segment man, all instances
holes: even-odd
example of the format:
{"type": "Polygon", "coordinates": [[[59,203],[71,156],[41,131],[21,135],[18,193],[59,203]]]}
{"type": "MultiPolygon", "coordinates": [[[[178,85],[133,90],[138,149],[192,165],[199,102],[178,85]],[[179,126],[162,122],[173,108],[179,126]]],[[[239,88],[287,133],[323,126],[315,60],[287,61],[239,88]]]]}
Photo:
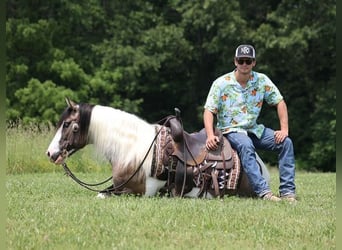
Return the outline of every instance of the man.
{"type": "Polygon", "coordinates": [[[203,119],[207,135],[206,147],[210,150],[214,150],[218,147],[219,138],[213,134],[214,119],[216,116],[217,122],[217,126],[227,138],[234,149],[236,149],[240,157],[242,165],[247,175],[253,189],[257,196],[265,200],[278,201],[284,199],[290,201],[296,201],[294,177],[295,179],[295,164],[293,144],[291,140],[288,136],[289,132],[287,106],[279,90],[269,78],[264,74],[252,70],[256,64],[256,55],[254,47],[250,45],[239,45],[236,50],[234,59],[234,63],[236,67],[232,72],[225,74],[216,79],[213,83],[208,94],[204,109],[203,119]],[[274,195],[271,191],[269,185],[263,177],[259,169],[256,159],[256,149],[260,149],[274,151],[279,154],[279,171],[280,183],[279,190],[280,198],[274,195]],[[263,104],[265,100],[268,104],[276,107],[280,125],[280,130],[274,130],[256,122],[258,118],[263,104]]]}

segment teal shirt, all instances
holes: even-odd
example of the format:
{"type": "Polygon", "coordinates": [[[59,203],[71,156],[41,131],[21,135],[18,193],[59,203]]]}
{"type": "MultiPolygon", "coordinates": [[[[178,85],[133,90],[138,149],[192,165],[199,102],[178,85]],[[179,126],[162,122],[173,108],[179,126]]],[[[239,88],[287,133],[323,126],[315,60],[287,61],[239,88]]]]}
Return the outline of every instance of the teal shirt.
{"type": "Polygon", "coordinates": [[[237,82],[233,71],[217,78],[213,83],[208,94],[204,108],[205,108],[217,115],[217,126],[223,133],[236,132],[249,132],[254,134],[260,139],[265,127],[263,124],[257,124],[257,119],[259,116],[264,100],[270,105],[277,105],[283,98],[280,92],[273,82],[264,74],[252,71],[251,76],[247,83],[246,88],[242,88],[240,84],[237,82]]]}

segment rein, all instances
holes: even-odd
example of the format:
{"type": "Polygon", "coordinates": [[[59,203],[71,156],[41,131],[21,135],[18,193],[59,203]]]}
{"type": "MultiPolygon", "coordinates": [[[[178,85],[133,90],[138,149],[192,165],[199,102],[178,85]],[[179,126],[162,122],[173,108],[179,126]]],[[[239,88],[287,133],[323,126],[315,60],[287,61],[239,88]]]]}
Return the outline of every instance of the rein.
{"type": "Polygon", "coordinates": [[[94,184],[86,183],[82,181],[73,174],[71,170],[70,170],[65,162],[64,161],[62,165],[64,169],[66,175],[70,177],[76,182],[83,187],[89,190],[97,192],[100,192],[101,190],[94,189],[89,186],[98,186],[103,184],[111,180],[113,178],[111,177],[99,183],[94,184]]]}
{"type": "MultiPolygon", "coordinates": [[[[103,189],[105,190],[100,190],[92,188],[90,187],[98,186],[103,184],[106,183],[112,179],[112,176],[105,180],[101,182],[92,184],[91,183],[87,183],[82,181],[74,175],[65,162],[61,163],[64,169],[66,175],[70,177],[77,183],[83,187],[91,191],[98,192],[111,192],[123,187],[125,185],[136,175],[143,165],[155,142],[157,138],[161,131],[161,129],[159,129],[151,143],[148,150],[145,155],[142,161],[138,167],[130,177],[124,182],[117,186],[113,186],[109,188],[103,189]]],[[[175,118],[175,116],[169,116],[169,117],[162,119],[160,122],[164,120],[163,126],[171,119],[175,118]]],[[[69,155],[69,156],[77,151],[73,150],[69,155]]]]}

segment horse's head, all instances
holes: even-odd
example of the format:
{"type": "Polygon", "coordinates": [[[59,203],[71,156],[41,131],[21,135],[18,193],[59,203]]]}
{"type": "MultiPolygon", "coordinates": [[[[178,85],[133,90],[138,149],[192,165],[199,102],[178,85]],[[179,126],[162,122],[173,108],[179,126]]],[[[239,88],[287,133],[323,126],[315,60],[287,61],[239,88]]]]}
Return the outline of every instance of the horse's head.
{"type": "Polygon", "coordinates": [[[69,154],[70,155],[79,149],[84,147],[87,143],[88,135],[88,131],[90,120],[91,111],[93,106],[88,104],[77,104],[70,100],[71,99],[65,98],[68,106],[63,112],[59,121],[57,125],[57,131],[55,135],[48,148],[46,153],[50,160],[56,164],[61,164],[69,154]]]}

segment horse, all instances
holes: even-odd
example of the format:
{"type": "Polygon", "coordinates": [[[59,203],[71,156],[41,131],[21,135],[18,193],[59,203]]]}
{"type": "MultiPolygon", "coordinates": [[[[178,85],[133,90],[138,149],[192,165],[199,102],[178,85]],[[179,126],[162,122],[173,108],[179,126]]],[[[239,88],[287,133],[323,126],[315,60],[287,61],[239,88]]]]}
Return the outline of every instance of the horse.
{"type": "MultiPolygon", "coordinates": [[[[240,162],[239,156],[219,130],[215,128],[215,134],[220,137],[220,144],[217,150],[213,151],[207,150],[205,145],[206,133],[204,128],[197,132],[189,133],[184,130],[180,116],[180,111],[176,109],[176,115],[170,115],[156,123],[150,123],[135,115],[122,110],[111,107],[86,103],[77,103],[66,97],[67,106],[61,115],[56,127],[56,132],[46,151],[47,156],[53,164],[66,166],[65,160],[79,150],[90,144],[108,160],[112,168],[112,175],[109,179],[114,183],[110,187],[98,191],[98,197],[105,198],[113,195],[128,194],[143,196],[167,195],[173,197],[212,198],[231,195],[252,197],[256,196],[240,162]]],[[[270,175],[265,165],[257,154],[257,161],[261,172],[268,183],[270,179],[270,175]]]]}

